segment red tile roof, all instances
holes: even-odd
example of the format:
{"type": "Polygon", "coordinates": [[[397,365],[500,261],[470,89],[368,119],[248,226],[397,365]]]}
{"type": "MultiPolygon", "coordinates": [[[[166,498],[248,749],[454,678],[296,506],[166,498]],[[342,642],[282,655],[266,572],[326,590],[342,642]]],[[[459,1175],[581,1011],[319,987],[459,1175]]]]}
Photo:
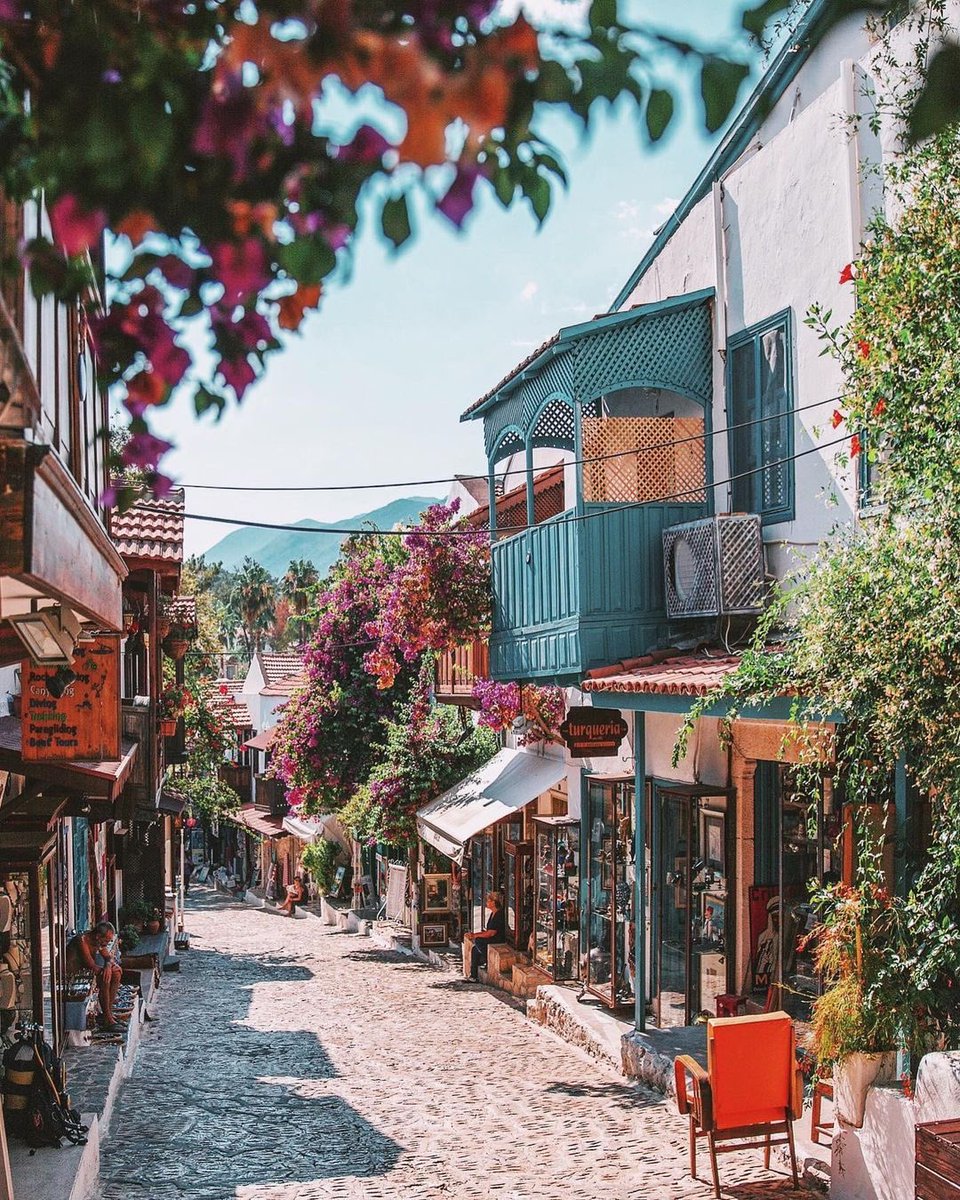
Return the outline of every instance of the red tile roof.
{"type": "Polygon", "coordinates": [[[297,690],[306,683],[306,674],[303,670],[280,678],[273,683],[269,683],[260,690],[260,696],[279,697],[290,697],[297,690]]]}
{"type": "Polygon", "coordinates": [[[671,649],[628,660],[589,672],[587,677],[580,685],[583,692],[610,692],[692,696],[707,695],[738,667],[741,657],[723,651],[680,654],[677,650],[671,649]]]}
{"type": "Polygon", "coordinates": [[[205,697],[208,707],[227,724],[237,729],[252,727],[252,719],[246,704],[238,700],[243,684],[243,680],[217,679],[207,683],[205,690],[205,697]]]}
{"type": "Polygon", "coordinates": [[[298,652],[284,653],[268,653],[260,651],[258,656],[266,685],[273,684],[282,679],[302,672],[304,664],[302,655],[298,652]]]}
{"type": "Polygon", "coordinates": [[[196,598],[192,596],[176,596],[168,603],[166,613],[172,624],[187,628],[195,627],[197,622],[196,598]]]}
{"type": "MultiPolygon", "coordinates": [[[[564,464],[560,463],[543,471],[534,477],[534,509],[536,522],[540,523],[563,511],[564,484],[564,464]]],[[[527,520],[526,507],[526,481],[496,498],[497,528],[502,532],[526,527],[527,520]]],[[[489,525],[489,503],[467,514],[466,522],[477,529],[489,525]]]]}
{"type": "Polygon", "coordinates": [[[283,827],[283,817],[274,817],[257,809],[252,805],[242,805],[240,811],[229,815],[229,819],[257,834],[269,838],[275,838],[288,836],[283,827]]]}
{"type": "Polygon", "coordinates": [[[111,537],[122,556],[132,559],[142,559],[180,565],[183,559],[184,507],[184,489],[173,489],[166,498],[144,497],[125,512],[113,511],[110,520],[111,537]]]}

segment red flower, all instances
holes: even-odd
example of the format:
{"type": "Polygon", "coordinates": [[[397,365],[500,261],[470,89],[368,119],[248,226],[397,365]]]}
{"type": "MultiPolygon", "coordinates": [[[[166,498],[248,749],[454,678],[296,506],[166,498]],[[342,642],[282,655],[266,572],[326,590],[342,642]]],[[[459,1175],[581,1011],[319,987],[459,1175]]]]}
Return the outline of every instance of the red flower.
{"type": "Polygon", "coordinates": [[[885,401],[881,398],[874,407],[873,414],[876,417],[880,417],[883,413],[885,411],[886,405],[885,401]]]}
{"type": "Polygon", "coordinates": [[[102,210],[90,211],[83,209],[75,196],[69,193],[62,196],[49,206],[49,216],[54,239],[70,257],[83,253],[98,243],[106,225],[106,213],[102,210]]]}
{"type": "Polygon", "coordinates": [[[855,277],[854,268],[852,263],[848,263],[843,269],[840,275],[839,282],[843,284],[855,281],[856,275],[855,277]]]}
{"type": "Polygon", "coordinates": [[[869,356],[871,347],[869,343],[863,340],[859,340],[857,343],[857,348],[859,355],[862,359],[866,359],[869,356]]]}
{"type": "Polygon", "coordinates": [[[851,457],[855,457],[860,453],[862,448],[859,436],[855,434],[851,439],[850,449],[851,457]]]}
{"type": "Polygon", "coordinates": [[[834,429],[836,429],[842,424],[844,419],[843,416],[839,410],[834,410],[831,419],[831,424],[834,429]]]}

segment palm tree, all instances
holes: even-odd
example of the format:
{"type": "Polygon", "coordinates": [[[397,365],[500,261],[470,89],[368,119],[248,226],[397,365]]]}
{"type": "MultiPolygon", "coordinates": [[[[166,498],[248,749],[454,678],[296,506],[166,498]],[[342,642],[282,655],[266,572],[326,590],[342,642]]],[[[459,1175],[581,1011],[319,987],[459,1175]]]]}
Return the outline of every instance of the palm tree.
{"type": "Polygon", "coordinates": [[[258,563],[248,556],[237,575],[232,598],[240,615],[247,650],[250,657],[261,647],[264,633],[270,628],[276,597],[276,583],[272,576],[258,563]]]}
{"type": "Polygon", "coordinates": [[[290,602],[293,612],[291,623],[297,627],[300,641],[304,641],[306,629],[306,613],[315,587],[319,580],[319,574],[312,561],[300,559],[290,562],[286,573],[281,581],[281,589],[290,602]]]}

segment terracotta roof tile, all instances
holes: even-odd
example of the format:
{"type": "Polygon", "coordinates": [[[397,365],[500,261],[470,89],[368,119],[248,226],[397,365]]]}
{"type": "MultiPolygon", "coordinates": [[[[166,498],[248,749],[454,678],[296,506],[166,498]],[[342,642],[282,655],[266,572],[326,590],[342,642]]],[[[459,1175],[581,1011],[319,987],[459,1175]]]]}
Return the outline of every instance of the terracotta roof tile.
{"type": "Polygon", "coordinates": [[[121,555],[133,559],[143,559],[178,564],[183,562],[184,505],[184,489],[173,489],[166,498],[144,497],[125,512],[112,511],[110,522],[111,537],[121,555]]]}
{"type": "Polygon", "coordinates": [[[302,672],[304,664],[302,655],[298,653],[271,653],[259,652],[259,658],[266,685],[274,684],[279,680],[302,672]]]}
{"type": "Polygon", "coordinates": [[[461,421],[465,419],[493,397],[499,390],[530,365],[543,353],[559,342],[560,332],[554,334],[528,355],[510,371],[492,388],[467,408],[460,417],[461,421]]]}
{"type": "Polygon", "coordinates": [[[692,696],[702,696],[710,692],[739,666],[740,656],[720,651],[713,653],[679,654],[673,650],[656,652],[641,658],[628,660],[589,672],[581,687],[584,692],[610,692],[692,696]]]}
{"type": "Polygon", "coordinates": [[[171,623],[186,628],[196,627],[197,615],[196,598],[192,596],[175,596],[167,606],[167,615],[171,623]]]}
{"type": "Polygon", "coordinates": [[[289,697],[306,682],[307,677],[303,670],[280,678],[275,681],[264,686],[260,692],[260,696],[289,697]]]}

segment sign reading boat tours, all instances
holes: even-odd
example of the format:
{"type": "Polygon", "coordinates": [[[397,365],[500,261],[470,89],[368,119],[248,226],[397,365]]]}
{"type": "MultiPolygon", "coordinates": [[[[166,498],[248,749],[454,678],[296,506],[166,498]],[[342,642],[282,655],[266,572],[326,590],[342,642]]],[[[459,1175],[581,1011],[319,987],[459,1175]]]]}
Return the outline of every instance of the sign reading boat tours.
{"type": "Polygon", "coordinates": [[[106,634],[89,641],[79,641],[71,667],[74,679],[64,684],[56,681],[57,668],[37,666],[25,659],[22,670],[22,759],[33,762],[66,760],[115,761],[120,760],[120,635],[106,634]]]}
{"type": "Polygon", "coordinates": [[[618,710],[612,710],[577,706],[569,708],[566,719],[558,730],[573,758],[611,757],[618,753],[621,743],[628,731],[627,724],[618,710]]]}

